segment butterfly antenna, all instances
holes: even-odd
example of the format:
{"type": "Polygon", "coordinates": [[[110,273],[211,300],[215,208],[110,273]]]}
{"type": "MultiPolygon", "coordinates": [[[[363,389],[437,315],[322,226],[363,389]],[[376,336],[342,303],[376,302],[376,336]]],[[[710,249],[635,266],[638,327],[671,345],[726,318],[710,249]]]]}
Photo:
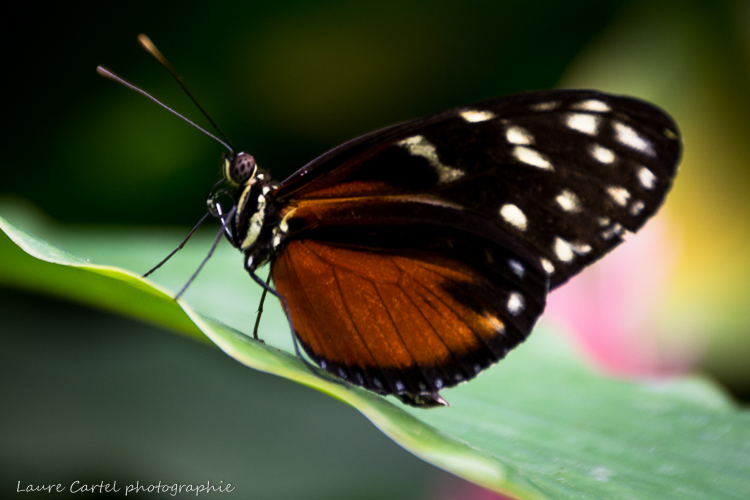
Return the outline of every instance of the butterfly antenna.
{"type": "Polygon", "coordinates": [[[164,68],[168,70],[189,97],[201,112],[205,116],[215,129],[224,139],[230,147],[230,151],[234,154],[234,148],[229,138],[220,128],[200,104],[186,85],[182,77],[163,55],[147,35],[143,34],[139,34],[137,38],[141,47],[155,57],[164,68]]]}
{"type": "Polygon", "coordinates": [[[148,93],[133,84],[132,84],[105,67],[100,65],[101,66],[97,66],[97,72],[102,76],[117,82],[145,96],[163,108],[180,118],[200,131],[218,142],[228,149],[232,154],[236,151],[228,144],[171,108],[164,104],[148,93]]]}

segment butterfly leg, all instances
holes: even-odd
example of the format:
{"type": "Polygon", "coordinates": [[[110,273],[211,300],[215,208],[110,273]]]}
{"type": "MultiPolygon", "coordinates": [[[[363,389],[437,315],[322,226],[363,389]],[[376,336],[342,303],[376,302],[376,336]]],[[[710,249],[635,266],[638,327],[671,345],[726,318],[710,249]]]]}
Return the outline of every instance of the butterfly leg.
{"type": "Polygon", "coordinates": [[[218,233],[207,255],[201,263],[197,269],[191,276],[179,292],[175,295],[174,300],[178,300],[182,296],[189,286],[195,279],[200,272],[208,261],[212,256],[221,239],[224,234],[224,229],[222,228],[218,233]]]}
{"type": "Polygon", "coordinates": [[[191,230],[181,243],[161,261],[142,276],[144,279],[150,275],[158,269],[180,250],[182,249],[190,238],[205,221],[210,214],[206,213],[200,220],[191,230]]]}
{"type": "Polygon", "coordinates": [[[263,340],[258,338],[258,330],[261,317],[263,310],[263,306],[269,287],[270,280],[272,275],[269,269],[269,274],[267,279],[265,283],[266,287],[264,287],[261,298],[259,306],[257,312],[256,320],[253,332],[254,339],[263,342],[263,340]]]}

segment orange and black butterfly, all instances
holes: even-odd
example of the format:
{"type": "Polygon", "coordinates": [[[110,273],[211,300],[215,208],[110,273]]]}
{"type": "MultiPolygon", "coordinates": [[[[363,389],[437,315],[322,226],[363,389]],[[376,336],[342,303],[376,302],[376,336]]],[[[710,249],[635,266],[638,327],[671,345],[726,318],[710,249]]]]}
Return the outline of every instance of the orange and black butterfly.
{"type": "Polygon", "coordinates": [[[682,146],[676,125],[664,112],[642,101],[588,90],[549,90],[501,97],[461,107],[380,130],[348,142],[319,157],[279,184],[247,154],[232,152],[224,158],[224,180],[209,196],[209,211],[221,218],[228,241],[245,255],[245,269],[265,287],[254,271],[270,262],[275,296],[279,296],[295,337],[311,359],[330,374],[383,395],[392,394],[411,406],[433,406],[445,403],[438,391],[472,379],[527,338],[544,307],[547,294],[619,244],[625,231],[636,232],[659,207],[673,181],[682,146]],[[232,208],[223,208],[216,200],[229,193],[232,208]]]}
{"type": "Polygon", "coordinates": [[[682,146],[673,120],[653,106],[637,100],[584,90],[556,90],[508,96],[476,103],[380,130],[343,144],[315,160],[281,183],[274,182],[246,152],[226,157],[225,179],[234,191],[234,205],[227,221],[229,241],[245,254],[245,268],[251,273],[270,261],[274,285],[296,337],[310,357],[325,370],[349,382],[383,394],[393,394],[411,405],[433,405],[443,402],[437,392],[470,379],[500,359],[527,337],[544,307],[547,294],[621,242],[624,231],[637,231],[661,204],[675,174],[682,146]]]}

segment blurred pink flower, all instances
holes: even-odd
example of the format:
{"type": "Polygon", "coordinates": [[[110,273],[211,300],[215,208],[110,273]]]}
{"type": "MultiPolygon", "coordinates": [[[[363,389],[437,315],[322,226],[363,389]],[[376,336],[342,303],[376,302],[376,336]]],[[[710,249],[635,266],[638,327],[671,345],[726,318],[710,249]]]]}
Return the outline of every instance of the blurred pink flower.
{"type": "Polygon", "coordinates": [[[506,497],[487,489],[458,477],[450,475],[445,475],[437,484],[436,492],[429,497],[435,500],[514,500],[510,497],[506,497]]]}
{"type": "Polygon", "coordinates": [[[596,364],[608,372],[617,375],[649,377],[674,375],[686,372],[697,360],[697,353],[688,346],[680,345],[660,334],[659,323],[677,253],[675,240],[670,233],[664,215],[651,220],[639,233],[626,235],[624,243],[600,261],[587,269],[549,296],[544,319],[568,332],[596,364]]]}

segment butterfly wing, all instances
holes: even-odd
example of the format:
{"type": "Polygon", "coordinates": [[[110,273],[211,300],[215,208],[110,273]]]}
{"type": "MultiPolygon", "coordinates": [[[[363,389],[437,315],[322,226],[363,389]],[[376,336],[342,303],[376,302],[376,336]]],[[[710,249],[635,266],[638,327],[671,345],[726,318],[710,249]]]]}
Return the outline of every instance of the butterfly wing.
{"type": "Polygon", "coordinates": [[[547,290],[560,284],[618,244],[625,230],[635,231],[656,211],[672,181],[681,152],[675,124],[661,111],[641,101],[594,92],[560,90],[497,98],[381,130],[345,144],[320,157],[283,182],[273,194],[278,204],[285,238],[273,262],[273,278],[293,328],[308,354],[328,372],[382,393],[395,393],[411,404],[428,405],[440,402],[437,391],[471,378],[527,337],[544,306],[547,290]]]}
{"type": "Polygon", "coordinates": [[[380,196],[422,196],[480,214],[512,233],[529,248],[549,273],[552,288],[558,286],[620,243],[625,230],[635,232],[658,209],[671,185],[682,150],[676,125],[663,111],[642,101],[585,90],[554,90],[501,97],[458,108],[374,132],[344,144],[318,158],[284,181],[275,196],[283,202],[326,200],[380,196]]]}
{"type": "Polygon", "coordinates": [[[535,277],[528,271],[522,279],[509,265],[505,270],[468,264],[439,252],[362,249],[309,239],[292,241],[273,264],[274,283],[282,297],[291,324],[304,349],[321,367],[339,377],[383,394],[396,394],[408,403],[429,406],[440,402],[438,391],[474,377],[483,369],[500,359],[512,348],[525,339],[544,305],[534,299],[545,298],[546,278],[540,270],[535,277]]]}

